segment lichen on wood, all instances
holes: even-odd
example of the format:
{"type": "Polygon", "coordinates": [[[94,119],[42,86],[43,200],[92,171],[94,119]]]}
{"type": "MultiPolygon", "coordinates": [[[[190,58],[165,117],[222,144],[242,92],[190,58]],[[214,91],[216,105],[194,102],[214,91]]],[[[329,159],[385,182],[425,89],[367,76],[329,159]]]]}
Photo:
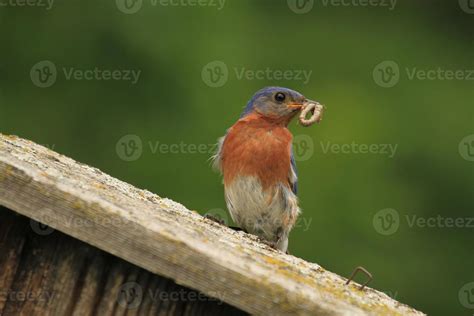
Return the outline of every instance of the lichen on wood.
{"type": "Polygon", "coordinates": [[[254,236],[233,230],[211,221],[175,202],[111,177],[97,169],[77,162],[30,141],[0,134],[0,204],[152,272],[172,279],[177,283],[217,298],[250,313],[260,315],[424,315],[412,308],[396,301],[385,294],[367,287],[362,291],[356,283],[345,285],[346,279],[328,271],[316,264],[276,251],[261,243],[254,236]]]}

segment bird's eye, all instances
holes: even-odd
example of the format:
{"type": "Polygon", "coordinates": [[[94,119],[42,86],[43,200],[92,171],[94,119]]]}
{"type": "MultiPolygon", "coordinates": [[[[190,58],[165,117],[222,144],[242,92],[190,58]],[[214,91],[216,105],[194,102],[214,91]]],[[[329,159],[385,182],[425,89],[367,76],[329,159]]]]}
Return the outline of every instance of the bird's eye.
{"type": "Polygon", "coordinates": [[[276,92],[275,99],[276,101],[280,102],[284,101],[286,97],[284,93],[278,92],[277,94],[276,92]]]}

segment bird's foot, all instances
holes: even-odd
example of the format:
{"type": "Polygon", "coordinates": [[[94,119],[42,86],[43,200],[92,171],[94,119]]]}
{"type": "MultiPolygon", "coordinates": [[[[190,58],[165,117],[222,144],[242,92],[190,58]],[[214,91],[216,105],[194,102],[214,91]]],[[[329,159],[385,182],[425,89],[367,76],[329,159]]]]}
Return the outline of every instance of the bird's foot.
{"type": "Polygon", "coordinates": [[[277,242],[275,241],[270,241],[261,237],[258,237],[258,240],[262,243],[276,250],[278,250],[277,246],[277,242]]]}
{"type": "MultiPolygon", "coordinates": [[[[278,251],[283,251],[283,250],[279,248],[279,246],[280,240],[274,241],[270,241],[265,239],[261,237],[258,237],[258,240],[262,243],[278,251]]],[[[285,254],[290,254],[288,250],[284,250],[285,254]]]]}
{"type": "Polygon", "coordinates": [[[205,214],[204,217],[210,220],[222,225],[227,226],[224,219],[221,218],[217,216],[210,214],[205,214]]]}
{"type": "Polygon", "coordinates": [[[210,220],[219,224],[230,228],[236,231],[242,231],[246,232],[245,230],[239,227],[232,226],[228,226],[226,223],[226,221],[218,216],[217,216],[210,214],[205,214],[204,217],[210,220]]]}
{"type": "Polygon", "coordinates": [[[236,231],[242,231],[246,233],[248,232],[243,229],[239,227],[233,226],[227,226],[230,228],[236,231]]]}

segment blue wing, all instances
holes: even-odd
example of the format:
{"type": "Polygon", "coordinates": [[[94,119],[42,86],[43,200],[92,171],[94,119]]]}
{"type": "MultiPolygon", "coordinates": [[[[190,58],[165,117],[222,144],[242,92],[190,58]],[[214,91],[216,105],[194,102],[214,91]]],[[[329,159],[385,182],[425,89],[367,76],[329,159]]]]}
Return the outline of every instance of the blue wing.
{"type": "Polygon", "coordinates": [[[294,175],[294,177],[290,176],[290,184],[293,192],[296,196],[298,187],[297,175],[297,171],[296,162],[294,156],[293,150],[293,146],[292,145],[291,152],[291,157],[290,163],[291,161],[291,167],[293,171],[294,175]]]}

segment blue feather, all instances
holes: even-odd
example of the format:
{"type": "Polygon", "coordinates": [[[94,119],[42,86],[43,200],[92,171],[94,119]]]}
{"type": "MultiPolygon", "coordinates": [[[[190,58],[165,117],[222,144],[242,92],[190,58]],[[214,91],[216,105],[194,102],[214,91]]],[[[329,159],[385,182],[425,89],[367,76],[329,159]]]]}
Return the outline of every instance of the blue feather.
{"type": "Polygon", "coordinates": [[[241,118],[247,115],[253,111],[254,109],[254,103],[257,99],[263,95],[270,95],[278,91],[284,91],[292,95],[297,96],[301,96],[301,94],[293,90],[287,88],[281,87],[274,86],[270,87],[267,87],[263,88],[256,92],[248,102],[243,112],[240,117],[241,118]]]}
{"type": "MultiPolygon", "coordinates": [[[[297,175],[298,175],[295,158],[294,159],[293,147],[292,145],[291,152],[291,165],[297,177],[297,175]]],[[[293,183],[292,184],[292,190],[295,195],[297,194],[298,186],[298,182],[297,180],[293,183]]]]}

